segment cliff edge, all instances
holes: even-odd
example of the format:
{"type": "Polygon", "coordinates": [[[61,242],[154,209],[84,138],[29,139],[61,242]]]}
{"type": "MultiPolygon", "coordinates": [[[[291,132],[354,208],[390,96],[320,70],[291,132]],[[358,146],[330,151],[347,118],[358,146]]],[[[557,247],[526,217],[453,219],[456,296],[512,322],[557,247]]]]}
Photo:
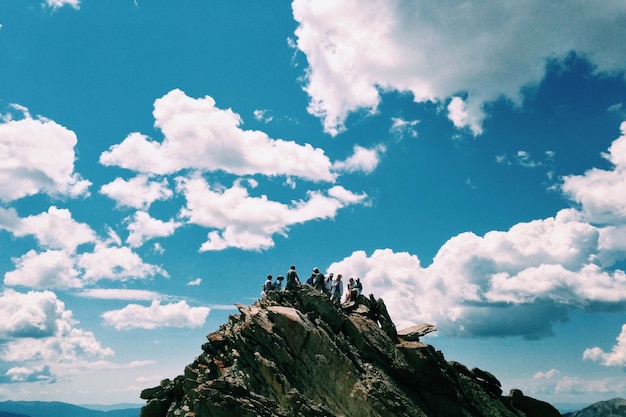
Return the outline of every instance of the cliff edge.
{"type": "Polygon", "coordinates": [[[162,381],[160,386],[143,390],[140,397],[147,400],[140,417],[177,417],[300,416],[304,417],[359,416],[417,416],[460,417],[465,416],[558,417],[560,413],[547,403],[524,396],[520,390],[513,390],[509,396],[503,396],[500,382],[491,373],[476,368],[470,369],[459,363],[446,361],[442,353],[419,341],[420,336],[434,330],[434,326],[424,325],[398,332],[388,314],[383,300],[359,296],[357,303],[342,307],[333,305],[327,296],[305,285],[296,290],[280,292],[272,291],[250,306],[237,305],[240,314],[230,316],[228,322],[207,336],[208,342],[202,345],[202,353],[175,379],[162,381]]]}

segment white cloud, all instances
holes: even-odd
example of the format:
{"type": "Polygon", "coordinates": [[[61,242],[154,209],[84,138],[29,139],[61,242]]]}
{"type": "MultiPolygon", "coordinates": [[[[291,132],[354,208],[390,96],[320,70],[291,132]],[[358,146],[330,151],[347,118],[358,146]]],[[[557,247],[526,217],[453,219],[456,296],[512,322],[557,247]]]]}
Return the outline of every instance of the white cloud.
{"type": "Polygon", "coordinates": [[[187,285],[190,286],[198,286],[202,283],[202,279],[200,278],[195,278],[197,279],[188,282],[187,285]]]}
{"type": "Polygon", "coordinates": [[[207,241],[201,246],[200,251],[219,250],[231,247],[249,250],[266,249],[274,245],[273,234],[286,234],[290,226],[317,219],[333,218],[341,207],[363,201],[366,195],[356,195],[341,187],[333,187],[326,196],[320,192],[308,192],[308,200],[295,202],[289,205],[269,200],[266,196],[252,197],[239,180],[229,189],[211,186],[202,178],[187,179],[178,177],[178,190],[184,193],[187,203],[179,215],[190,223],[217,230],[209,232],[207,241]]]}
{"type": "Polygon", "coordinates": [[[128,305],[122,309],[105,312],[102,316],[106,325],[111,326],[119,330],[125,330],[134,328],[149,329],[154,329],[160,327],[199,327],[203,325],[210,311],[208,307],[190,307],[185,301],[181,301],[175,304],[167,304],[161,305],[159,301],[155,300],[149,307],[133,304],[128,305]]]}
{"type": "Polygon", "coordinates": [[[95,338],[92,332],[91,332],[69,326],[59,329],[53,337],[38,339],[17,339],[7,343],[0,354],[0,358],[6,361],[18,362],[25,361],[40,361],[47,362],[51,361],[68,362],[74,362],[80,358],[97,358],[110,356],[114,356],[114,351],[109,348],[103,348],[100,343],[95,338]]]}
{"type": "Polygon", "coordinates": [[[88,298],[114,300],[136,300],[149,301],[163,298],[160,294],[152,291],[143,290],[121,289],[88,289],[76,293],[77,296],[88,298]]]}
{"type": "Polygon", "coordinates": [[[50,206],[47,212],[21,219],[21,225],[13,230],[15,236],[33,235],[37,240],[41,247],[53,249],[63,249],[72,253],[75,252],[77,247],[82,244],[96,241],[96,236],[94,232],[87,224],[77,222],[73,219],[70,211],[66,209],[59,209],[54,206],[50,206]]]}
{"type": "Polygon", "coordinates": [[[625,69],[626,51],[622,46],[626,31],[623,21],[626,14],[626,7],[621,0],[606,1],[601,9],[592,3],[580,1],[549,5],[540,0],[522,2],[486,2],[474,3],[458,0],[442,4],[434,2],[406,2],[398,0],[354,0],[339,2],[296,0],[292,4],[294,18],[300,24],[295,32],[298,49],[305,53],[308,64],[305,89],[310,97],[309,112],[323,119],[324,130],[334,135],[345,129],[344,123],[349,113],[361,109],[375,112],[380,101],[379,90],[411,92],[416,101],[450,102],[449,115],[457,127],[469,127],[476,134],[481,131],[481,122],[484,117],[483,104],[504,96],[518,103],[520,87],[539,82],[544,75],[546,59],[563,57],[573,50],[587,57],[597,65],[598,72],[625,69]],[[459,94],[467,98],[461,101],[459,94]]]}
{"type": "Polygon", "coordinates": [[[19,258],[13,260],[16,266],[15,270],[7,272],[4,276],[4,284],[8,286],[24,286],[39,289],[62,289],[79,288],[83,286],[83,283],[79,276],[79,272],[76,267],[73,259],[67,252],[60,250],[49,250],[39,253],[33,250],[31,250],[19,258]]]}
{"type": "Polygon", "coordinates": [[[265,123],[270,123],[273,119],[273,117],[270,110],[265,109],[263,110],[255,110],[253,113],[256,120],[265,123]]]}
{"type": "Polygon", "coordinates": [[[595,379],[586,377],[584,378],[567,376],[569,377],[564,377],[558,381],[555,387],[554,392],[558,394],[572,394],[578,396],[581,394],[590,393],[594,393],[596,396],[599,392],[608,398],[620,397],[626,388],[626,382],[623,377],[612,377],[595,379]]]}
{"type": "Polygon", "coordinates": [[[474,102],[471,103],[475,108],[468,108],[468,103],[460,97],[453,97],[447,107],[449,119],[453,122],[454,126],[458,128],[463,128],[468,127],[475,136],[482,134],[482,129],[481,122],[485,115],[481,108],[474,102]]]}
{"type": "Polygon", "coordinates": [[[582,175],[571,175],[563,178],[562,190],[569,197],[582,205],[582,210],[585,214],[588,221],[595,223],[607,223],[618,224],[626,222],[626,122],[622,122],[620,128],[621,136],[613,142],[606,154],[602,155],[615,166],[612,170],[593,169],[589,170],[582,175]]]}
{"type": "Polygon", "coordinates": [[[100,187],[100,192],[110,198],[116,201],[118,206],[123,206],[146,210],[154,201],[161,200],[169,200],[173,195],[166,178],[159,182],[152,180],[148,175],[139,175],[127,181],[118,177],[113,181],[100,187]]]}
{"type": "Polygon", "coordinates": [[[51,372],[49,366],[45,365],[45,366],[31,368],[25,367],[13,367],[6,372],[6,376],[10,382],[14,383],[25,382],[32,382],[49,383],[56,382],[56,377],[51,372]]]}
{"type": "Polygon", "coordinates": [[[38,289],[70,289],[83,288],[86,283],[94,283],[102,279],[122,281],[130,279],[143,279],[159,275],[168,277],[167,272],[160,267],[145,263],[137,254],[127,247],[110,247],[98,243],[94,251],[73,255],[63,250],[47,250],[43,252],[30,251],[18,258],[13,259],[16,269],[4,274],[4,286],[23,286],[38,289]]]}
{"type": "Polygon", "coordinates": [[[114,280],[143,279],[157,275],[168,276],[167,272],[160,267],[143,262],[139,255],[127,247],[113,247],[102,245],[96,245],[95,251],[78,255],[77,265],[84,271],[83,276],[83,280],[87,282],[95,282],[102,279],[114,280]]]}
{"type": "Polygon", "coordinates": [[[55,377],[48,367],[52,368],[61,362],[68,366],[80,362],[95,360],[114,355],[113,350],[101,346],[92,333],[76,327],[77,321],[73,319],[71,310],[65,310],[65,305],[51,291],[21,293],[11,290],[5,290],[0,296],[0,313],[4,318],[0,324],[0,359],[9,362],[22,362],[19,367],[12,368],[9,377],[15,382],[22,380],[30,381],[35,380],[50,382],[55,377]]]}
{"type": "Polygon", "coordinates": [[[217,108],[213,99],[208,96],[197,99],[190,98],[179,90],[173,90],[155,102],[154,107],[155,126],[161,130],[165,138],[162,142],[157,142],[139,133],[132,133],[121,143],[113,146],[100,156],[100,163],[109,166],[118,166],[143,173],[162,174],[170,174],[188,168],[209,171],[217,171],[221,170],[238,175],[260,174],[270,176],[282,175],[299,177],[315,181],[335,181],[335,175],[330,171],[331,163],[322,149],[314,148],[310,144],[300,145],[294,142],[271,138],[261,131],[245,130],[241,129],[242,120],[239,115],[228,109],[224,110],[217,108]]]}
{"type": "MultiPolygon", "coordinates": [[[[141,279],[159,274],[167,277],[168,273],[158,266],[145,263],[130,247],[112,246],[121,244],[120,237],[109,227],[106,241],[100,241],[88,225],[74,221],[69,210],[61,209],[51,206],[46,212],[24,218],[20,218],[15,210],[0,208],[0,229],[4,229],[19,237],[30,235],[35,237],[43,251],[30,250],[25,254],[12,260],[15,265],[15,269],[4,274],[4,284],[8,286],[23,286],[39,289],[61,289],[82,288],[86,282],[93,283],[101,279],[124,280],[132,278],[141,279]],[[93,250],[76,253],[78,247],[86,243],[95,243],[93,250]]],[[[171,222],[167,223],[152,219],[146,213],[135,217],[135,221],[128,226],[130,230],[129,243],[137,246],[147,239],[171,234],[178,223],[171,222]]]]}
{"type": "Polygon", "coordinates": [[[586,402],[587,404],[598,401],[598,397],[603,398],[611,398],[620,397],[626,388],[626,382],[622,376],[613,376],[601,378],[593,378],[588,375],[583,378],[569,375],[562,375],[558,370],[552,369],[545,372],[539,372],[534,375],[532,379],[520,379],[506,383],[510,387],[522,387],[525,394],[536,398],[540,398],[553,404],[568,402],[582,403],[586,402]]]}
{"type": "Polygon", "coordinates": [[[382,145],[378,145],[372,149],[368,149],[355,144],[353,151],[353,155],[352,155],[344,161],[336,161],[332,167],[335,172],[355,172],[360,171],[369,174],[375,170],[380,160],[380,154],[384,153],[387,149],[382,145]]]}
{"type": "Polygon", "coordinates": [[[68,196],[72,197],[88,195],[89,181],[81,179],[80,175],[74,172],[74,165],[75,157],[74,148],[77,142],[76,134],[55,122],[42,118],[34,119],[25,111],[21,120],[14,120],[10,115],[0,118],[0,200],[11,201],[27,196],[37,194],[41,192],[54,196],[68,196]]]}
{"type": "Polygon", "coordinates": [[[452,238],[441,247],[430,266],[422,267],[417,257],[407,253],[396,253],[389,249],[374,251],[370,257],[360,250],[328,267],[328,271],[361,278],[366,292],[370,291],[386,301],[390,314],[399,327],[422,322],[431,322],[448,334],[479,336],[495,336],[518,335],[530,338],[542,337],[549,334],[554,323],[567,317],[570,310],[591,308],[595,305],[618,305],[626,301],[626,274],[622,271],[607,272],[595,263],[600,250],[598,229],[582,221],[575,210],[563,210],[553,218],[517,224],[505,232],[493,231],[481,237],[471,233],[463,233],[452,238]],[[407,298],[406,293],[416,294],[407,298]]]}
{"type": "Polygon", "coordinates": [[[552,379],[558,376],[560,372],[557,370],[553,368],[548,371],[544,372],[537,372],[533,377],[533,379],[552,379]]]}
{"type": "Polygon", "coordinates": [[[47,6],[55,10],[62,7],[66,5],[68,5],[75,9],[79,9],[80,1],[81,0],[46,0],[46,2],[47,6]]]}
{"type": "Polygon", "coordinates": [[[611,352],[604,352],[601,348],[597,347],[586,349],[583,353],[583,359],[601,363],[602,365],[609,366],[618,366],[622,367],[626,365],[626,324],[623,325],[620,333],[617,338],[617,344],[613,346],[611,352]]]}
{"type": "Polygon", "coordinates": [[[414,138],[418,137],[418,133],[415,128],[419,122],[419,120],[406,120],[399,118],[394,117],[392,120],[392,125],[390,129],[390,133],[392,134],[399,140],[403,139],[405,133],[414,138]]]}
{"type": "Polygon", "coordinates": [[[0,341],[20,337],[28,337],[33,338],[50,336],[56,333],[58,326],[58,320],[68,320],[67,314],[64,310],[64,304],[56,298],[55,294],[49,291],[39,292],[31,291],[24,294],[8,289],[0,295],[0,311],[3,319],[0,323],[0,341]]]}
{"type": "Polygon", "coordinates": [[[182,224],[173,220],[170,220],[166,222],[152,218],[146,211],[137,211],[128,227],[130,233],[126,241],[131,247],[138,247],[148,240],[159,237],[166,237],[172,235],[178,227],[180,227],[182,224]]]}
{"type": "Polygon", "coordinates": [[[0,230],[6,230],[10,232],[13,232],[19,229],[21,225],[21,220],[17,212],[14,208],[6,208],[0,207],[0,230]]]}
{"type": "Polygon", "coordinates": [[[332,186],[328,191],[328,195],[338,200],[343,203],[348,204],[353,204],[360,203],[364,202],[367,198],[367,194],[364,193],[360,194],[356,194],[348,190],[341,186],[332,186]]]}

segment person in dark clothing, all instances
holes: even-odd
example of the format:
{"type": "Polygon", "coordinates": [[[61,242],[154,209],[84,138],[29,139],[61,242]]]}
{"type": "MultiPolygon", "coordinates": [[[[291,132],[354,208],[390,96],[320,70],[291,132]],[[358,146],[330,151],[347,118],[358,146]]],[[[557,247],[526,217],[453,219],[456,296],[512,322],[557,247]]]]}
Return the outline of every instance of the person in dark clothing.
{"type": "Polygon", "coordinates": [[[310,277],[307,279],[306,284],[311,285],[309,286],[314,286],[315,276],[317,274],[313,273],[312,273],[310,277]]]}
{"type": "Polygon", "coordinates": [[[358,291],[357,292],[356,296],[357,298],[360,294],[361,295],[363,288],[360,278],[356,278],[356,280],[353,288],[358,291]]]}
{"type": "Polygon", "coordinates": [[[281,291],[282,289],[282,282],[284,279],[285,278],[281,275],[280,274],[277,278],[276,282],[274,284],[274,290],[277,291],[281,291]]]}
{"type": "Polygon", "coordinates": [[[313,280],[313,287],[318,291],[323,292],[324,290],[324,275],[320,272],[318,268],[317,267],[313,269],[313,275],[314,273],[313,280]]]}
{"type": "Polygon", "coordinates": [[[300,281],[296,271],[296,266],[292,265],[287,273],[287,282],[285,288],[287,290],[291,290],[295,289],[300,285],[300,281]]]}
{"type": "Polygon", "coordinates": [[[334,281],[334,274],[332,273],[330,273],[324,282],[324,292],[325,294],[330,296],[332,293],[331,289],[334,281]]]}

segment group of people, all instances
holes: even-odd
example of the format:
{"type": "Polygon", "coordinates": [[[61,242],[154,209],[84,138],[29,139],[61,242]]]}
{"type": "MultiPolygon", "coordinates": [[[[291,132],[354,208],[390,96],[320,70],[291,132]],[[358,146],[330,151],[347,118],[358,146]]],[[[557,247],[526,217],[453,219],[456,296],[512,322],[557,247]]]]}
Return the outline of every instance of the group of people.
{"type": "MultiPolygon", "coordinates": [[[[342,274],[338,274],[336,278],[332,272],[326,278],[316,266],[304,284],[309,285],[321,292],[329,296],[333,303],[338,304],[356,300],[361,293],[363,288],[359,278],[349,278],[347,286],[347,291],[343,300],[343,287],[342,274]]],[[[263,287],[262,297],[270,291],[283,291],[282,282],[285,278],[280,274],[276,279],[276,281],[272,281],[272,275],[268,275],[263,287]]],[[[296,271],[296,268],[293,264],[287,272],[287,281],[284,290],[292,290],[297,288],[302,284],[296,271]]]]}

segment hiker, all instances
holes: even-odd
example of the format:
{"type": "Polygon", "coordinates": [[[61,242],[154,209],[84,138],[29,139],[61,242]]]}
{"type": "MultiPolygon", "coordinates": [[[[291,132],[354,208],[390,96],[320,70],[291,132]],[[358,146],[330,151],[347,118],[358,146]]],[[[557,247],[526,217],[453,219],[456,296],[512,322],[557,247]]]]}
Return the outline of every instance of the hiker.
{"type": "Polygon", "coordinates": [[[314,283],[316,274],[313,272],[309,278],[307,279],[306,284],[311,285],[309,286],[314,286],[314,283]]]}
{"type": "Polygon", "coordinates": [[[338,274],[336,278],[332,282],[332,284],[330,292],[330,297],[331,301],[335,304],[339,304],[341,302],[341,298],[343,294],[343,283],[341,279],[342,278],[342,274],[338,274]]]}
{"type": "Polygon", "coordinates": [[[296,271],[296,266],[292,265],[287,273],[287,281],[285,289],[288,290],[292,290],[296,288],[300,285],[300,281],[296,271]]]}
{"type": "Polygon", "coordinates": [[[330,273],[324,282],[324,292],[325,294],[330,296],[332,293],[331,289],[334,281],[334,274],[332,273],[330,273]]]}
{"type": "Polygon", "coordinates": [[[274,284],[274,290],[277,291],[281,291],[282,289],[282,282],[284,279],[285,278],[281,275],[280,274],[277,278],[275,283],[274,284]]]}
{"type": "Polygon", "coordinates": [[[348,291],[347,291],[345,299],[346,302],[352,301],[356,301],[357,294],[358,290],[354,288],[355,284],[354,278],[350,277],[347,286],[348,291]]]}
{"type": "Polygon", "coordinates": [[[324,279],[325,281],[324,275],[320,272],[318,268],[317,267],[313,269],[313,285],[316,290],[322,292],[324,292],[324,279]]]}
{"type": "Polygon", "coordinates": [[[262,296],[265,296],[269,291],[274,289],[274,285],[272,282],[272,275],[268,275],[265,282],[264,283],[262,289],[262,296]]]}
{"type": "Polygon", "coordinates": [[[361,295],[362,291],[363,288],[359,278],[357,277],[353,288],[358,291],[355,298],[358,298],[359,295],[361,295]]]}

